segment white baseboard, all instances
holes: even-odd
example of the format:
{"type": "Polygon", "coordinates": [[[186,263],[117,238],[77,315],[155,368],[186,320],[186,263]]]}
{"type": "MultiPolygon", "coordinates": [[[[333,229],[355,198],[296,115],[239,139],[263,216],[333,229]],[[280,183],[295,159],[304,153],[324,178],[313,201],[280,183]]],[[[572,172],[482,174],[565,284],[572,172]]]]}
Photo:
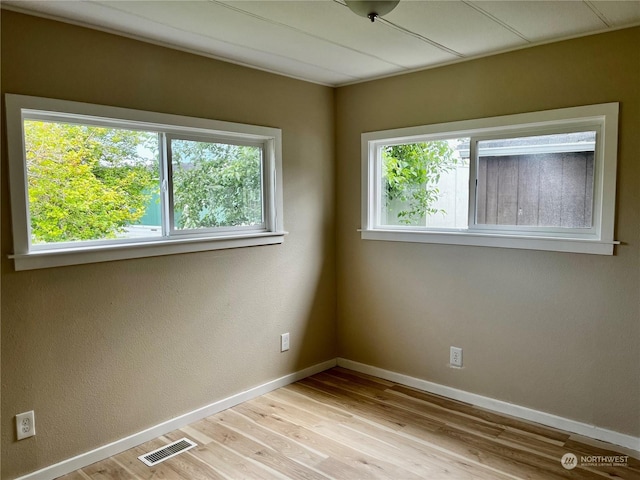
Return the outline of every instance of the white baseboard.
{"type": "Polygon", "coordinates": [[[540,411],[479,395],[394,372],[343,358],[337,358],[337,365],[361,373],[367,374],[442,396],[457,400],[500,413],[520,418],[548,426],[627,448],[640,455],[640,438],[558,416],[540,411]]]}
{"type": "Polygon", "coordinates": [[[18,478],[15,480],[51,480],[117,454],[206,417],[214,414],[307,377],[336,366],[336,359],[332,359],[268,382],[218,401],[124,438],[90,451],[18,478]]]}
{"type": "Polygon", "coordinates": [[[51,480],[117,454],[194,422],[274,390],[333,367],[337,365],[349,369],[381,378],[432,393],[468,403],[500,413],[509,415],[628,448],[640,455],[640,438],[628,435],[502,401],[464,391],[342,358],[337,358],[320,363],[231,396],[177,417],[127,437],[15,479],[16,480],[51,480]]]}

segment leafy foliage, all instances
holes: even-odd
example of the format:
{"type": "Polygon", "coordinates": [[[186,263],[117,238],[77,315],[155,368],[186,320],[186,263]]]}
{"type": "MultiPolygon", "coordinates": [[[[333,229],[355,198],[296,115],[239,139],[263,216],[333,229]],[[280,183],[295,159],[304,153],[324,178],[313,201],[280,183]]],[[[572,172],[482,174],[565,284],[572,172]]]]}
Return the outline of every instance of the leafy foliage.
{"type": "MultiPolygon", "coordinates": [[[[151,212],[153,200],[159,193],[158,152],[159,146],[157,133],[44,121],[26,120],[25,125],[25,142],[27,162],[29,206],[33,243],[44,243],[115,238],[126,233],[127,227],[138,224],[145,213],[151,212]]],[[[262,150],[257,147],[175,139],[171,141],[173,190],[176,228],[184,229],[262,224],[262,150]]]]}
{"type": "Polygon", "coordinates": [[[103,239],[116,237],[126,226],[136,223],[143,215],[152,191],[158,189],[157,162],[141,159],[138,153],[139,147],[158,140],[154,133],[51,122],[28,120],[24,122],[28,178],[28,189],[32,236],[35,243],[103,239]]]}
{"type": "Polygon", "coordinates": [[[171,145],[174,193],[175,224],[177,228],[186,229],[233,226],[254,225],[262,223],[261,154],[261,149],[257,147],[193,141],[189,140],[173,140],[171,145]]]}
{"type": "Polygon", "coordinates": [[[438,183],[442,174],[454,169],[457,161],[454,155],[454,150],[446,140],[387,146],[382,150],[382,167],[385,203],[388,209],[394,202],[402,204],[402,208],[397,214],[397,221],[404,224],[414,224],[427,216],[445,212],[433,206],[440,196],[438,183]]]}

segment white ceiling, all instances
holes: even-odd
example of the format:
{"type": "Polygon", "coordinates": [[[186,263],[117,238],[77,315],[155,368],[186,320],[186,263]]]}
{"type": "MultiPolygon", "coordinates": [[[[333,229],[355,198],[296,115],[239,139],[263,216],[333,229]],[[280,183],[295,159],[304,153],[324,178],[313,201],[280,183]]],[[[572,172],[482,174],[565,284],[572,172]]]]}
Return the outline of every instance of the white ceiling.
{"type": "Polygon", "coordinates": [[[62,1],[1,0],[3,8],[44,16],[103,30],[326,85],[342,85],[406,72],[566,38],[640,24],[640,0],[532,0],[489,1],[485,0],[402,0],[392,12],[373,23],[352,13],[341,0],[192,0],[170,1],[86,0],[62,1]]]}

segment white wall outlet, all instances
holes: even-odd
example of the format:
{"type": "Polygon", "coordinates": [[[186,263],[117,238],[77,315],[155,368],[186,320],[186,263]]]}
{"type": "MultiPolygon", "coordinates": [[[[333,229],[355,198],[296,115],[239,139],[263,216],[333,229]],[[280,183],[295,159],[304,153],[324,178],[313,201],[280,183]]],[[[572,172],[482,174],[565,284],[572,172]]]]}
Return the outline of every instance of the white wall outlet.
{"type": "Polygon", "coordinates": [[[457,367],[462,367],[463,365],[462,352],[462,348],[458,347],[451,346],[450,349],[450,366],[457,367]]]}
{"type": "Polygon", "coordinates": [[[35,435],[35,416],[34,411],[27,412],[16,415],[16,424],[17,440],[21,440],[35,435]]]}
{"type": "Polygon", "coordinates": [[[287,333],[281,334],[281,352],[288,351],[290,347],[290,337],[288,331],[287,333]]]}

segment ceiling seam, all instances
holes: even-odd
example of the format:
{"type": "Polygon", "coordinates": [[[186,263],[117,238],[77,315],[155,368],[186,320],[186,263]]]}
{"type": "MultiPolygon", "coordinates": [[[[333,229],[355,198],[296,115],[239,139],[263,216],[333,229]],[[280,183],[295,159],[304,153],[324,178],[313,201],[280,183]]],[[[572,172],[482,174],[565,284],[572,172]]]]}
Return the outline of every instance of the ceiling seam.
{"type": "Polygon", "coordinates": [[[462,0],[462,3],[475,10],[488,18],[494,22],[500,25],[525,41],[531,44],[531,40],[529,39],[523,34],[513,27],[507,23],[501,20],[482,8],[467,0],[462,0]]]}
{"type": "Polygon", "coordinates": [[[465,55],[452,49],[447,47],[416,32],[414,32],[402,26],[390,21],[383,17],[377,17],[376,20],[383,24],[395,29],[403,33],[414,37],[422,41],[443,51],[459,58],[465,58],[465,55]]]}
{"type": "MultiPolygon", "coordinates": [[[[356,53],[376,59],[399,68],[408,69],[408,67],[377,56],[367,52],[365,52],[331,40],[325,37],[313,34],[284,23],[258,15],[243,9],[223,2],[218,0],[207,0],[210,2],[237,12],[265,22],[274,25],[288,29],[300,34],[346,49],[356,53]]],[[[337,3],[344,6],[341,2],[334,0],[337,3]]]]}
{"type": "Polygon", "coordinates": [[[610,21],[607,18],[595,5],[592,1],[588,0],[583,0],[583,1],[590,10],[608,27],[610,28],[612,25],[610,21]]]}
{"type": "MultiPolygon", "coordinates": [[[[0,11],[5,10],[25,15],[36,17],[102,32],[140,42],[186,53],[259,71],[292,79],[332,88],[336,88],[339,84],[334,81],[330,82],[317,80],[305,77],[292,73],[288,73],[248,63],[244,61],[218,55],[207,51],[199,50],[196,48],[184,46],[168,41],[155,39],[139,34],[131,33],[113,28],[95,24],[82,20],[78,20],[49,13],[38,11],[28,10],[12,4],[3,3],[0,4],[0,11]]],[[[368,79],[352,75],[343,74],[343,76],[354,78],[353,83],[359,83],[368,79]]]]}
{"type": "MultiPolygon", "coordinates": [[[[464,58],[465,56],[460,53],[422,35],[412,31],[393,22],[392,22],[381,16],[376,16],[375,20],[405,34],[409,35],[417,39],[443,51],[459,58],[464,58]]],[[[333,2],[348,8],[348,6],[341,0],[333,0],[333,2]]]]}
{"type": "MultiPolygon", "coordinates": [[[[603,25],[613,25],[594,31],[581,32],[565,36],[549,38],[536,41],[532,40],[527,43],[481,54],[477,54],[412,68],[408,67],[401,71],[369,76],[354,74],[345,74],[328,68],[317,66],[303,60],[295,60],[288,56],[267,52],[267,55],[288,60],[292,63],[290,70],[303,70],[305,65],[310,65],[319,72],[323,71],[337,73],[344,79],[319,80],[309,76],[276,68],[270,65],[260,66],[239,58],[219,56],[212,51],[198,50],[201,47],[178,43],[173,39],[154,39],[154,24],[160,26],[165,25],[178,32],[193,33],[186,30],[147,19],[141,15],[131,14],[148,22],[151,30],[143,33],[133,33],[113,27],[113,21],[101,26],[86,19],[76,19],[59,14],[30,10],[17,5],[18,1],[0,0],[0,9],[12,10],[23,14],[36,16],[109,33],[213,59],[310,83],[337,88],[392,77],[406,73],[412,73],[455,64],[461,62],[519,50],[533,46],[538,46],[576,38],[640,26],[640,19],[628,23],[611,21],[597,8],[598,2],[591,0],[583,0],[574,4],[586,4],[601,21],[603,25]]],[[[197,33],[193,35],[212,39],[231,46],[246,50],[245,57],[249,57],[251,52],[264,53],[264,51],[203,34],[197,33]]],[[[106,7],[98,0],[82,0],[88,3],[96,4],[106,7]]],[[[479,11],[469,0],[458,0],[479,11]]],[[[345,7],[343,1],[333,0],[345,7]]],[[[488,12],[481,13],[490,18],[488,12]]],[[[126,12],[116,8],[117,12],[126,12]]],[[[506,23],[503,28],[508,28],[506,23]]]]}
{"type": "MultiPolygon", "coordinates": [[[[287,56],[268,51],[262,50],[215,37],[206,34],[196,33],[171,25],[155,20],[111,6],[99,1],[93,2],[94,3],[102,7],[107,8],[136,17],[149,22],[190,35],[194,35],[206,38],[230,45],[261,53],[270,56],[283,58],[299,64],[304,65],[336,74],[346,77],[350,77],[357,81],[361,79],[359,76],[345,73],[341,71],[334,70],[287,56]]],[[[219,57],[225,59],[228,57],[219,57]]]]}

